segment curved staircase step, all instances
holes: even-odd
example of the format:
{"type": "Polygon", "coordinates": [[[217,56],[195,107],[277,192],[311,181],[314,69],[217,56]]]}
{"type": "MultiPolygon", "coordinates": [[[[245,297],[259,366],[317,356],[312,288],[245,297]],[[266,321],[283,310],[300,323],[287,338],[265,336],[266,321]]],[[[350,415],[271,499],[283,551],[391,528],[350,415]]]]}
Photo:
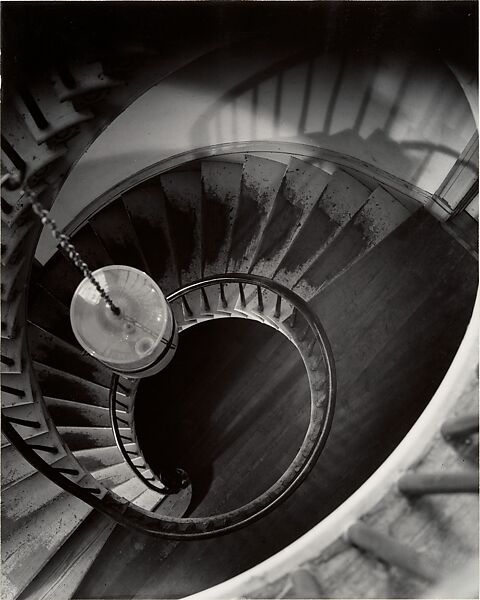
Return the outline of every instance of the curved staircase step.
{"type": "Polygon", "coordinates": [[[274,277],[285,285],[292,287],[315,261],[368,200],[371,191],[355,178],[338,169],[331,177],[325,189],[311,211],[305,223],[291,244],[274,277]]]}
{"type": "Polygon", "coordinates": [[[98,512],[93,511],[53,556],[42,570],[20,595],[17,600],[67,600],[73,596],[78,586],[110,535],[116,525],[114,521],[98,512]]]}
{"type": "Polygon", "coordinates": [[[304,274],[298,283],[294,286],[294,290],[307,300],[309,300],[343,274],[356,262],[365,256],[370,250],[384,239],[412,214],[401,204],[381,188],[378,188],[371,193],[367,202],[333,241],[304,274]]]}
{"type": "Polygon", "coordinates": [[[181,284],[185,285],[202,277],[202,195],[201,176],[199,171],[180,171],[160,176],[161,183],[167,202],[167,211],[171,237],[181,284]]]}
{"type": "Polygon", "coordinates": [[[70,344],[34,323],[28,323],[27,334],[31,355],[34,361],[63,371],[100,385],[106,387],[110,386],[112,374],[110,370],[104,366],[100,362],[89,355],[82,349],[78,345],[74,346],[70,344]]]}
{"type": "Polygon", "coordinates": [[[87,63],[81,62],[64,65],[52,74],[52,80],[55,92],[60,101],[63,102],[67,100],[76,101],[80,100],[87,103],[91,102],[91,97],[96,98],[99,92],[107,91],[123,83],[112,78],[105,74],[101,63],[97,61],[87,63]]]}
{"type": "MultiPolygon", "coordinates": [[[[38,278],[38,283],[59,300],[68,308],[76,288],[83,279],[82,273],[63,252],[59,250],[41,269],[38,278]]],[[[93,271],[103,266],[112,264],[112,260],[94,231],[87,223],[79,232],[71,237],[71,241],[89,267],[93,271]]]]}
{"type": "Polygon", "coordinates": [[[14,600],[19,594],[48,562],[64,542],[82,522],[92,510],[87,504],[67,493],[62,493],[51,502],[34,513],[9,535],[4,537],[2,541],[2,592],[5,600],[14,600]]]}
{"type": "MultiPolygon", "coordinates": [[[[113,433],[110,427],[68,427],[58,426],[58,432],[65,441],[72,451],[89,449],[94,448],[110,447],[116,444],[113,433]]],[[[126,439],[130,439],[131,431],[127,428],[120,428],[120,434],[125,436],[126,439]]]]}
{"type": "MultiPolygon", "coordinates": [[[[2,448],[1,456],[2,468],[2,490],[6,490],[11,486],[35,473],[35,469],[16,449],[13,445],[9,444],[2,448]]],[[[30,445],[39,447],[46,446],[51,446],[50,432],[42,432],[29,437],[27,436],[23,439],[30,445]]],[[[46,452],[42,452],[42,456],[45,461],[51,464],[61,459],[63,455],[46,452]]]]}
{"type": "Polygon", "coordinates": [[[109,389],[105,387],[47,365],[34,362],[35,371],[42,393],[46,396],[64,400],[72,399],[74,402],[87,404],[108,409],[109,405],[109,389]]]}
{"type": "MultiPolygon", "coordinates": [[[[112,486],[112,491],[117,494],[121,497],[126,499],[131,502],[133,502],[142,495],[145,491],[149,489],[143,481],[133,475],[133,472],[130,472],[132,476],[128,479],[119,483],[112,486]]],[[[157,491],[157,496],[161,496],[158,493],[157,491]]]]}
{"type": "Polygon", "coordinates": [[[167,295],[179,287],[179,278],[165,204],[166,200],[159,179],[154,181],[150,181],[127,192],[122,197],[124,205],[129,215],[143,253],[152,277],[167,295]]]}
{"type": "Polygon", "coordinates": [[[56,97],[54,90],[49,81],[44,81],[23,89],[15,98],[16,109],[25,121],[26,125],[38,144],[50,141],[63,141],[75,134],[76,126],[83,122],[93,118],[93,114],[89,111],[78,112],[70,101],[60,103],[56,97]]]}
{"type": "Polygon", "coordinates": [[[242,172],[242,165],[219,160],[203,160],[201,166],[202,191],[203,195],[202,214],[202,231],[203,269],[205,276],[218,274],[226,271],[228,263],[228,257],[236,212],[240,196],[242,172]]]}
{"type": "Polygon", "coordinates": [[[94,405],[89,405],[78,402],[44,396],[45,401],[50,414],[57,426],[104,427],[110,427],[110,413],[108,408],[94,405]]]}
{"type": "Polygon", "coordinates": [[[98,447],[74,451],[74,455],[77,461],[88,471],[95,471],[124,462],[123,456],[117,446],[102,447],[98,447]]]}
{"type": "Polygon", "coordinates": [[[108,488],[114,488],[133,479],[137,479],[134,473],[127,463],[124,462],[106,467],[94,472],[93,474],[95,478],[108,488]]]}
{"type": "Polygon", "coordinates": [[[149,489],[144,490],[138,497],[133,500],[133,503],[137,506],[146,510],[155,512],[155,510],[158,505],[163,499],[157,491],[149,489]]]}
{"type": "Polygon", "coordinates": [[[12,486],[6,490],[2,490],[2,538],[7,537],[20,525],[22,521],[63,493],[63,489],[52,482],[39,472],[37,470],[35,473],[12,486]]]}
{"type": "Polygon", "coordinates": [[[270,215],[269,220],[256,251],[251,272],[267,277],[272,277],[283,258],[288,252],[293,240],[307,220],[312,209],[315,206],[331,178],[329,174],[319,168],[299,159],[291,157],[270,215]]]}
{"type": "Polygon", "coordinates": [[[112,202],[91,218],[89,223],[108,253],[113,264],[130,266],[138,269],[144,272],[149,273],[148,265],[142,252],[139,240],[128,213],[121,201],[112,202]]]}
{"type": "Polygon", "coordinates": [[[248,272],[251,266],[253,257],[267,225],[270,214],[282,182],[287,167],[279,162],[248,155],[243,165],[240,196],[233,229],[231,245],[229,253],[228,272],[248,272]]]}
{"type": "Polygon", "coordinates": [[[2,448],[1,455],[1,472],[2,490],[6,490],[11,485],[35,472],[35,468],[27,461],[23,457],[13,445],[9,444],[2,448]]]}
{"type": "Polygon", "coordinates": [[[73,346],[77,346],[77,342],[71,327],[69,309],[61,302],[40,285],[37,284],[30,287],[29,294],[28,315],[29,321],[35,324],[73,346]]]}

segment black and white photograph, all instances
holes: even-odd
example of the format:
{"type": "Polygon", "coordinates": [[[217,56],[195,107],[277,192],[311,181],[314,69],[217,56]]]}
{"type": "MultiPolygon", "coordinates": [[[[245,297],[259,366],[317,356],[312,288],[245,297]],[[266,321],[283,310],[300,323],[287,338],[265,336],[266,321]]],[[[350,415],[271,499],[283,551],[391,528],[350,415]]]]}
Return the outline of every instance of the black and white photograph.
{"type": "Polygon", "coordinates": [[[4,0],[1,4],[1,600],[17,600],[479,599],[479,483],[478,116],[479,2],[465,0],[176,0],[4,0]]]}

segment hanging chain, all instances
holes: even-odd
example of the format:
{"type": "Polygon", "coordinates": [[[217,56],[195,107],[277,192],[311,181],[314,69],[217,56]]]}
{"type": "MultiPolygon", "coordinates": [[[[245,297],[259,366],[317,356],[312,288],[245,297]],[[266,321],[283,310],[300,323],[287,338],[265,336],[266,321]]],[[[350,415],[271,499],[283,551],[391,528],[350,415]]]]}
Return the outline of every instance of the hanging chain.
{"type": "MultiPolygon", "coordinates": [[[[82,272],[83,276],[89,280],[115,315],[120,315],[120,310],[114,303],[108,294],[97,281],[86,263],[81,257],[70,240],[69,236],[60,232],[56,223],[49,215],[49,211],[44,208],[33,191],[25,188],[24,193],[30,202],[34,212],[40,219],[43,225],[47,225],[51,230],[53,237],[57,240],[59,245],[66,253],[75,266],[82,272]]],[[[11,174],[7,173],[0,178],[0,185],[4,184],[11,178],[11,174]]]]}
{"type": "Polygon", "coordinates": [[[114,314],[119,315],[120,310],[114,303],[108,294],[94,277],[90,269],[73,245],[68,235],[60,232],[56,223],[49,215],[49,213],[38,200],[33,192],[25,189],[25,193],[29,199],[33,210],[40,219],[43,225],[47,225],[51,230],[53,236],[58,242],[60,247],[67,253],[68,257],[78,269],[82,272],[83,276],[89,280],[114,314]]]}

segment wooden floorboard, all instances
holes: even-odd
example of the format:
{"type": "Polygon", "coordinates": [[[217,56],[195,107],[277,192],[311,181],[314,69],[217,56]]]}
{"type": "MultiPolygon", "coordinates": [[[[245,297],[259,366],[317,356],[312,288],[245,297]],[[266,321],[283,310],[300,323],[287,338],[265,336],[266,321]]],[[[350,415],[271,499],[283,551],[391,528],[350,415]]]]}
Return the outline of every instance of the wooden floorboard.
{"type": "MultiPolygon", "coordinates": [[[[383,462],[417,419],[441,381],[468,324],[477,288],[477,262],[431,218],[419,215],[411,219],[316,299],[313,305],[325,323],[337,362],[339,381],[337,408],[330,437],[323,453],[308,478],[293,495],[269,515],[242,530],[215,539],[193,542],[138,541],[139,536],[125,536],[122,549],[117,539],[107,543],[93,572],[78,591],[78,598],[178,598],[212,586],[257,564],[299,537],[340,504],[383,462]],[[130,547],[139,543],[137,554],[130,547]]],[[[211,323],[194,328],[179,342],[187,366],[178,382],[180,362],[163,373],[164,386],[147,394],[153,414],[165,416],[163,445],[170,440],[170,456],[161,459],[190,461],[189,466],[199,483],[194,515],[231,507],[268,483],[288,461],[306,426],[303,409],[306,403],[303,371],[286,341],[256,325],[247,336],[248,323],[238,320],[238,336],[222,321],[218,334],[211,323]],[[170,427],[173,421],[182,426],[177,429],[170,427]]],[[[144,419],[150,412],[144,401],[144,419]]]]}

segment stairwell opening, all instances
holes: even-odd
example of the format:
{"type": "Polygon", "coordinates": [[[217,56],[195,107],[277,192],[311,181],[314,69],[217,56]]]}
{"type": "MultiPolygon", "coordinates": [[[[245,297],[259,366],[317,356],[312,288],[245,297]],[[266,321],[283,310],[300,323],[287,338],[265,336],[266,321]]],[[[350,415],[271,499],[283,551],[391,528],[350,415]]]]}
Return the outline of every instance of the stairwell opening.
{"type": "Polygon", "coordinates": [[[205,322],[181,333],[176,357],[165,370],[141,382],[136,396],[135,423],[137,438],[146,459],[153,470],[164,471],[179,467],[186,470],[192,483],[192,499],[188,515],[200,517],[209,516],[235,509],[255,499],[277,481],[291,463],[300,446],[307,430],[310,416],[308,377],[300,353],[286,337],[272,328],[251,320],[230,318],[205,322]]]}

